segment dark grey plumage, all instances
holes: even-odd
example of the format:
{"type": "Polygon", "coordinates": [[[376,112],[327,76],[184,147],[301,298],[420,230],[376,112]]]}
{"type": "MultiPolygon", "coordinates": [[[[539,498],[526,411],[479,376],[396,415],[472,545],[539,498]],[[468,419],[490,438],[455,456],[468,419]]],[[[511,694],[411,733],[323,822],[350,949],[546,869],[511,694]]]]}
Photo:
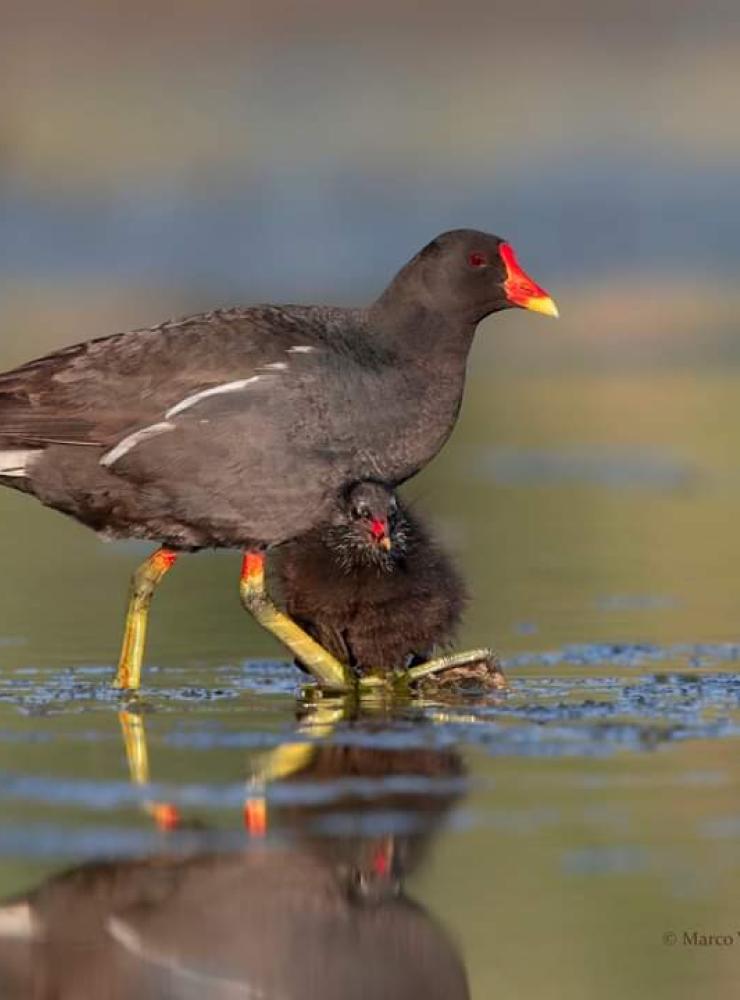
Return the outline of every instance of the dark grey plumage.
{"type": "Polygon", "coordinates": [[[278,306],[223,310],[72,346],[0,375],[0,483],[22,490],[107,535],[148,538],[173,548],[226,547],[261,548],[300,535],[326,519],[338,494],[351,483],[374,477],[395,486],[413,475],[439,451],[453,428],[461,402],[467,357],[477,323],[491,313],[527,301],[514,293],[500,238],[468,229],[443,234],[418,253],[396,276],[378,300],[368,309],[278,306]]]}

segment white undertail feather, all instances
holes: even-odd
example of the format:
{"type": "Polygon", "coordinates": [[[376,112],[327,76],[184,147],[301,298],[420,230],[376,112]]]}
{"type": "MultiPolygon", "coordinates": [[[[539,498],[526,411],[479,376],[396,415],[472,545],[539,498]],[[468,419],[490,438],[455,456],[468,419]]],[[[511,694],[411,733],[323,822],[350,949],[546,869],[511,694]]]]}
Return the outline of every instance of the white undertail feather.
{"type": "Polygon", "coordinates": [[[23,902],[0,907],[0,937],[24,940],[30,940],[36,936],[39,929],[37,920],[29,904],[23,902]]]}
{"type": "Polygon", "coordinates": [[[34,463],[43,452],[41,449],[14,449],[12,450],[0,450],[0,476],[15,477],[26,477],[34,463]]]}

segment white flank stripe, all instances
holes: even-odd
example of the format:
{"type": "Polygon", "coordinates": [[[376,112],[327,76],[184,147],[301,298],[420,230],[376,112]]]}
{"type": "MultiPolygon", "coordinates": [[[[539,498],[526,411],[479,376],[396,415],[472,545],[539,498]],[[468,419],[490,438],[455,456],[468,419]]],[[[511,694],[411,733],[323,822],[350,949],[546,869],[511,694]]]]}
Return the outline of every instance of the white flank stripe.
{"type": "Polygon", "coordinates": [[[165,415],[168,419],[199,403],[202,400],[218,394],[227,393],[238,391],[244,388],[248,385],[257,381],[260,376],[252,376],[252,377],[223,384],[203,390],[187,397],[169,409],[165,415]]]}
{"type": "Polygon", "coordinates": [[[310,353],[316,350],[313,346],[305,345],[297,345],[289,348],[287,353],[310,353]]]}
{"type": "MultiPolygon", "coordinates": [[[[118,917],[109,917],[106,922],[106,929],[110,937],[119,945],[135,957],[167,972],[173,978],[198,988],[198,995],[203,997],[208,996],[220,1000],[265,1000],[265,994],[263,990],[252,986],[247,982],[223,978],[184,966],[176,955],[163,952],[149,946],[144,938],[118,917]]],[[[192,995],[192,990],[187,988],[188,995],[192,995]]]]}
{"type": "Polygon", "coordinates": [[[112,449],[103,455],[100,461],[101,465],[109,467],[138,444],[165,432],[174,429],[174,424],[165,421],[144,427],[126,436],[112,449]]]}
{"type": "Polygon", "coordinates": [[[19,903],[0,908],[0,937],[29,940],[35,937],[38,932],[38,923],[28,903],[19,903]]]}
{"type": "Polygon", "coordinates": [[[25,477],[33,463],[43,452],[40,448],[33,450],[16,450],[0,451],[0,475],[12,477],[25,477]]]}

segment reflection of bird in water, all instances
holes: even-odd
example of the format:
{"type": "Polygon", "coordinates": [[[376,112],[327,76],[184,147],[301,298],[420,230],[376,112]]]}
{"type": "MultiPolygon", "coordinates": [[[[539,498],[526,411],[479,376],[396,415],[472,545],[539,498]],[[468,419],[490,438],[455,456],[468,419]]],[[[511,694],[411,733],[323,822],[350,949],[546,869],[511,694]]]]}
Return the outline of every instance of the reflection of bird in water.
{"type": "Polygon", "coordinates": [[[173,1000],[344,1000],[351,997],[369,1000],[463,1000],[469,996],[463,965],[446,935],[428,914],[402,894],[365,893],[355,871],[332,865],[304,848],[284,850],[257,848],[241,854],[188,857],[162,857],[141,861],[90,865],[55,877],[26,897],[0,908],[0,980],[3,1000],[129,1000],[133,997],[173,1000]]]}
{"type": "MultiPolygon", "coordinates": [[[[311,754],[289,775],[291,781],[340,785],[339,793],[312,804],[283,803],[271,814],[282,835],[292,834],[290,846],[274,848],[260,840],[241,853],[177,855],[173,852],[142,861],[88,865],[52,878],[31,893],[0,908],[0,994],[4,1000],[213,1000],[465,1000],[469,995],[464,967],[450,938],[424,909],[404,895],[403,878],[420,859],[423,848],[461,791],[462,764],[454,751],[380,749],[313,744],[311,754]],[[345,826],[336,837],[329,832],[337,821],[383,827],[354,833],[345,826]],[[413,832],[389,830],[390,814],[413,832]],[[380,781],[376,795],[368,796],[368,781],[380,781]],[[320,825],[328,824],[329,836],[321,836],[320,825]]],[[[128,731],[133,743],[144,738],[143,727],[128,731]]]]}
{"type": "MultiPolygon", "coordinates": [[[[391,671],[428,661],[433,655],[451,646],[468,596],[462,576],[422,520],[395,496],[392,490],[380,483],[365,482],[355,485],[339,500],[325,525],[275,551],[274,574],[287,613],[336,658],[359,673],[391,671]]],[[[465,662],[432,675],[427,664],[425,674],[438,678],[437,684],[450,684],[453,676],[459,684],[472,679],[482,688],[501,688],[505,683],[499,667],[486,650],[474,651],[465,662]]]]}
{"type": "Polygon", "coordinates": [[[266,831],[267,802],[270,798],[270,829],[295,833],[335,859],[343,854],[346,837],[377,830],[377,816],[382,816],[386,825],[398,817],[404,836],[370,838],[372,859],[365,874],[376,871],[406,875],[420,860],[423,848],[465,790],[465,767],[455,748],[440,749],[423,745],[431,724],[422,716],[405,712],[405,717],[418,731],[420,746],[401,750],[383,745],[388,716],[398,711],[379,705],[353,703],[348,699],[323,699],[302,708],[294,738],[252,758],[245,815],[247,830],[262,836],[266,831]],[[377,850],[386,857],[378,862],[377,850]],[[251,820],[257,816],[256,831],[251,820]]]}

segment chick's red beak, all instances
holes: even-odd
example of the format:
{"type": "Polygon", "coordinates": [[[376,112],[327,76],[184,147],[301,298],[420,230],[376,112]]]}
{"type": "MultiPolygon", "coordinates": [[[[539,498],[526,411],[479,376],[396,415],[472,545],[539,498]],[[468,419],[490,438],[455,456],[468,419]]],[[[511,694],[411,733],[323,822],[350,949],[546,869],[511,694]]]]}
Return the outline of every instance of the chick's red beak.
{"type": "Polygon", "coordinates": [[[503,285],[505,294],[509,302],[516,306],[548,315],[557,318],[559,313],[555,302],[545,290],[534,282],[519,265],[514,251],[510,244],[502,243],[499,248],[500,256],[504,264],[507,276],[503,285]]]}
{"type": "Polygon", "coordinates": [[[370,532],[375,542],[385,551],[390,551],[391,547],[391,541],[389,533],[388,524],[386,520],[382,518],[372,518],[370,525],[370,532]]]}

